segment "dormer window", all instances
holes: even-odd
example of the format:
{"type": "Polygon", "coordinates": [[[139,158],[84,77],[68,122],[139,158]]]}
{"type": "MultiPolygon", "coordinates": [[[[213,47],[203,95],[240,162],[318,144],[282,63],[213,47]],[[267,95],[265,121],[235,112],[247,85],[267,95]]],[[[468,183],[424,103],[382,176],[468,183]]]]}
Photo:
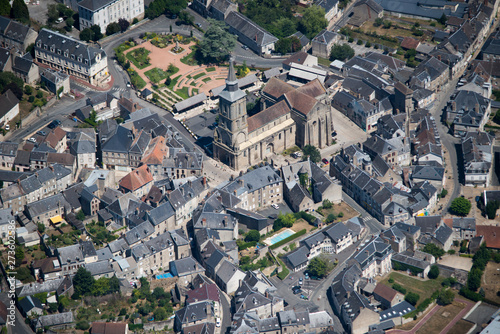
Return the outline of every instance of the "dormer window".
{"type": "Polygon", "coordinates": [[[88,60],[86,58],[85,60],[85,64],[87,65],[88,64],[88,60]]]}
{"type": "Polygon", "coordinates": [[[82,62],[82,59],[80,55],[78,58],[78,62],[82,62]]]}
{"type": "Polygon", "coordinates": [[[60,56],[61,54],[61,50],[58,49],[57,52],[60,56]]]}
{"type": "Polygon", "coordinates": [[[50,49],[51,52],[55,52],[55,47],[53,46],[51,46],[50,49]]]}
{"type": "Polygon", "coordinates": [[[64,53],[65,58],[66,57],[68,57],[68,53],[66,50],[64,53]]]}
{"type": "Polygon", "coordinates": [[[37,47],[41,47],[42,44],[40,40],[37,44],[37,47]]]}
{"type": "Polygon", "coordinates": [[[74,54],[72,54],[71,57],[72,60],[76,59],[75,58],[74,54]]]}

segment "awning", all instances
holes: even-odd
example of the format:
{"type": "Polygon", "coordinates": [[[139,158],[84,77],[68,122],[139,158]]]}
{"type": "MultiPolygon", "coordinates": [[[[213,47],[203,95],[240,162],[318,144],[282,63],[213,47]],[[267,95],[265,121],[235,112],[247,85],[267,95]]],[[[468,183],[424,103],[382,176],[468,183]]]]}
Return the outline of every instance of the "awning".
{"type": "Polygon", "coordinates": [[[54,224],[57,224],[63,221],[63,219],[60,215],[56,215],[58,216],[55,216],[51,218],[50,217],[50,221],[54,224]]]}

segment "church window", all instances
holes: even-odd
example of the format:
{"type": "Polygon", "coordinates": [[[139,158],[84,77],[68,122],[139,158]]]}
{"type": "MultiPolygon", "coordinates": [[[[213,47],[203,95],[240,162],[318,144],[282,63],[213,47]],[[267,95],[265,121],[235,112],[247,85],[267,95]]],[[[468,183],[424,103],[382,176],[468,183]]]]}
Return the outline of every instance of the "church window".
{"type": "Polygon", "coordinates": [[[279,140],[281,140],[281,132],[279,135],[279,140]]]}

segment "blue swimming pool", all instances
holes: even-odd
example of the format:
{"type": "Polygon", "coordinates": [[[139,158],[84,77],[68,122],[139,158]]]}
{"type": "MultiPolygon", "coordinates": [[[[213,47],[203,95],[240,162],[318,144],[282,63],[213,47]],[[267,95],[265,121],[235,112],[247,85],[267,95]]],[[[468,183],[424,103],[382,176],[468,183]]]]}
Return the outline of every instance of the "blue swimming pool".
{"type": "Polygon", "coordinates": [[[156,275],[156,279],[161,279],[170,278],[174,277],[170,274],[172,273],[168,273],[164,274],[156,275]]]}
{"type": "Polygon", "coordinates": [[[296,233],[289,229],[288,229],[268,239],[269,240],[268,244],[271,245],[272,245],[285,239],[289,237],[294,234],[296,233]]]}

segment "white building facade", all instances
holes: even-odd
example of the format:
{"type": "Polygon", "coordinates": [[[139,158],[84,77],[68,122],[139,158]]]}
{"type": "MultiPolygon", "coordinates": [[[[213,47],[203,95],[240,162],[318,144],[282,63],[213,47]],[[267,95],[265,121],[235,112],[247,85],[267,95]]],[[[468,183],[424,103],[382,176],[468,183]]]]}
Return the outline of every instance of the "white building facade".
{"type": "Polygon", "coordinates": [[[78,8],[80,24],[81,29],[88,28],[93,25],[97,25],[101,28],[101,32],[104,34],[108,25],[113,22],[117,22],[121,18],[131,21],[135,18],[139,19],[139,20],[143,18],[145,9],[143,0],[109,0],[105,1],[89,0],[84,0],[78,3],[78,8]]]}

